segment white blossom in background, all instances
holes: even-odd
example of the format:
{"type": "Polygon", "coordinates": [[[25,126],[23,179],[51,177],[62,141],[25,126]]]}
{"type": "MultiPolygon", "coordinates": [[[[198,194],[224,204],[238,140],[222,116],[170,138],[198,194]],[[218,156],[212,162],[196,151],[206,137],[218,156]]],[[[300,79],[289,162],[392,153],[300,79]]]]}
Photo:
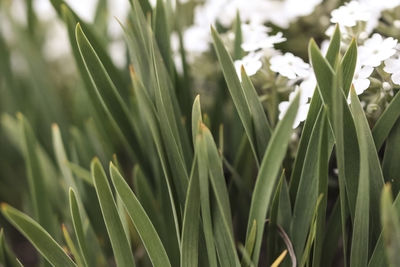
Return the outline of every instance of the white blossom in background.
{"type": "Polygon", "coordinates": [[[299,87],[300,87],[302,91],[302,95],[305,97],[310,98],[313,96],[317,83],[315,75],[312,69],[310,69],[308,76],[304,78],[304,80],[300,83],[299,87]]]}
{"type": "Polygon", "coordinates": [[[300,87],[296,87],[296,88],[289,96],[289,101],[284,101],[280,102],[278,106],[279,112],[279,120],[280,120],[284,117],[291,102],[296,95],[299,90],[300,92],[300,98],[299,109],[298,109],[296,117],[292,127],[293,127],[293,129],[297,128],[301,122],[305,120],[307,117],[310,105],[308,102],[308,97],[305,96],[302,91],[300,87]]]}
{"type": "Polygon", "coordinates": [[[74,10],[77,14],[79,16],[84,20],[87,21],[92,22],[94,19],[95,14],[98,1],[96,0],[86,0],[82,1],[72,0],[65,0],[66,3],[70,6],[72,10],[74,10]]]}
{"type": "Polygon", "coordinates": [[[282,55],[276,55],[270,58],[270,68],[271,70],[280,74],[290,79],[293,79],[306,77],[309,75],[310,65],[306,63],[300,58],[296,56],[289,52],[282,55]]]}
{"type": "Polygon", "coordinates": [[[262,65],[261,56],[263,56],[259,53],[250,53],[243,58],[235,61],[234,64],[237,74],[240,80],[241,80],[241,67],[243,66],[248,76],[252,76],[254,75],[261,69],[262,65]]]}
{"type": "Polygon", "coordinates": [[[331,23],[337,23],[342,26],[348,27],[352,27],[356,26],[358,22],[366,22],[371,19],[372,13],[368,6],[364,5],[357,1],[351,1],[336,9],[331,12],[331,23]]]}
{"type": "Polygon", "coordinates": [[[400,85],[400,58],[396,57],[398,58],[392,58],[385,60],[384,65],[385,63],[384,71],[391,74],[391,78],[394,84],[400,85]]]}
{"type": "Polygon", "coordinates": [[[362,94],[365,90],[369,88],[370,84],[370,82],[369,78],[373,72],[374,68],[370,66],[362,66],[358,65],[355,70],[355,72],[352,83],[357,94],[358,95],[362,94]]]}
{"type": "Polygon", "coordinates": [[[273,48],[275,44],[280,43],[286,41],[286,39],[280,31],[275,35],[271,35],[267,34],[272,30],[264,25],[256,24],[242,24],[241,27],[243,38],[243,42],[241,46],[243,50],[249,52],[256,51],[260,49],[266,49],[273,48]]]}
{"type": "Polygon", "coordinates": [[[186,51],[196,54],[200,54],[205,52],[209,50],[211,39],[210,33],[210,29],[208,26],[207,28],[200,26],[191,26],[184,32],[183,37],[184,46],[186,51]]]}
{"type": "Polygon", "coordinates": [[[358,48],[360,61],[362,65],[368,66],[375,67],[379,66],[383,61],[389,58],[396,53],[397,40],[391,37],[383,38],[379,33],[375,33],[368,39],[358,48]]]}

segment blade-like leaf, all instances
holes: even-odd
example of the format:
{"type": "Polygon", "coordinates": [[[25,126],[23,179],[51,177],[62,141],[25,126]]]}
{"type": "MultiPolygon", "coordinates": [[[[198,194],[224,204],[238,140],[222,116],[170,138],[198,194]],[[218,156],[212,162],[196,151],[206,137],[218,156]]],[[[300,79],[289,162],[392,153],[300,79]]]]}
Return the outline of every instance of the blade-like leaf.
{"type": "Polygon", "coordinates": [[[167,255],[163,245],[153,225],[147,215],[142,206],[132,191],[115,166],[110,162],[110,172],[113,184],[125,207],[136,229],[139,234],[149,256],[149,257],[153,264],[153,266],[171,266],[167,255]]]}
{"type": "Polygon", "coordinates": [[[22,233],[34,246],[43,256],[50,263],[55,266],[76,267],[75,263],[66,255],[64,251],[49,234],[45,229],[32,219],[23,213],[13,208],[6,204],[2,204],[1,209],[2,213],[8,221],[22,233]]]}
{"type": "MultiPolygon", "coordinates": [[[[316,120],[322,106],[322,102],[321,97],[317,89],[316,89],[311,100],[309,111],[305,122],[303,127],[298,150],[294,164],[290,180],[289,188],[290,192],[290,196],[293,201],[295,200],[302,169],[307,149],[310,136],[314,126],[316,120]]],[[[341,40],[341,36],[340,31],[338,26],[336,26],[335,30],[330,42],[326,56],[328,63],[333,66],[337,57],[339,53],[341,40]]]]}
{"type": "Polygon", "coordinates": [[[69,194],[70,210],[74,228],[79,247],[85,266],[90,266],[89,263],[91,262],[89,252],[87,248],[85,237],[84,230],[79,209],[78,204],[74,190],[70,187],[69,194]]]}
{"type": "Polygon", "coordinates": [[[99,160],[96,158],[92,160],[91,167],[91,172],[101,209],[113,250],[117,266],[128,267],[136,266],[135,265],[132,253],[130,249],[130,246],[124,231],[123,226],[118,213],[116,204],[104,170],[99,160]]]}
{"type": "Polygon", "coordinates": [[[383,227],[383,236],[386,258],[389,266],[392,267],[400,266],[400,253],[399,255],[400,247],[400,223],[399,214],[394,208],[392,204],[392,198],[390,185],[385,185],[382,193],[381,202],[381,219],[383,227]]]}
{"type": "Polygon", "coordinates": [[[372,134],[375,142],[376,148],[379,151],[384,142],[389,135],[390,131],[400,116],[400,94],[397,93],[378,120],[372,130],[372,134]]]}
{"type": "Polygon", "coordinates": [[[255,137],[253,130],[252,123],[252,118],[249,104],[247,100],[240,82],[235,70],[232,59],[224,46],[223,42],[214,28],[211,28],[211,31],[214,42],[214,47],[216,51],[229,91],[248,138],[256,160],[258,164],[264,152],[264,151],[258,152],[255,137]]]}
{"type": "Polygon", "coordinates": [[[287,111],[283,119],[278,124],[274,131],[262,161],[253,193],[249,215],[247,230],[247,236],[249,236],[254,219],[257,225],[257,236],[252,261],[257,265],[258,263],[264,229],[264,222],[277,178],[277,176],[289,142],[292,130],[292,126],[299,106],[299,94],[297,94],[287,111]]]}
{"type": "Polygon", "coordinates": [[[400,190],[400,163],[399,165],[400,157],[400,119],[398,119],[392,129],[386,141],[384,157],[382,165],[382,170],[387,181],[390,181],[391,183],[393,194],[396,195],[400,190]]]}
{"type": "MultiPolygon", "coordinates": [[[[370,206],[367,207],[370,212],[371,223],[369,227],[372,234],[370,235],[372,243],[375,243],[378,237],[380,230],[379,205],[380,193],[384,185],[384,177],[382,172],[380,160],[377,152],[368,122],[360,102],[353,87],[350,92],[351,100],[351,110],[356,124],[357,136],[361,143],[362,140],[364,144],[360,144],[360,158],[362,153],[363,154],[367,155],[368,163],[363,166],[360,166],[360,179],[364,179],[364,176],[369,178],[369,185],[363,185],[369,189],[369,194],[364,201],[370,202],[370,206]],[[363,169],[368,168],[368,173],[363,169]],[[364,175],[361,175],[362,171],[364,175]]],[[[367,213],[364,209],[363,216],[364,221],[367,213]]]]}
{"type": "Polygon", "coordinates": [[[181,257],[181,267],[191,266],[196,267],[198,266],[199,249],[199,237],[200,215],[200,193],[199,188],[198,173],[196,168],[197,162],[197,155],[195,155],[195,159],[194,161],[188,188],[187,198],[186,200],[183,219],[181,248],[182,246],[181,257]]]}
{"type": "MultiPolygon", "coordinates": [[[[369,225],[370,201],[370,175],[376,179],[376,178],[369,170],[370,155],[369,150],[370,144],[374,150],[374,145],[368,142],[367,137],[370,133],[370,129],[365,129],[365,124],[363,118],[358,116],[364,114],[360,103],[354,89],[352,89],[350,93],[351,97],[351,105],[353,113],[357,117],[355,119],[360,150],[360,175],[358,185],[353,231],[350,259],[350,266],[366,266],[368,262],[368,253],[369,233],[370,223],[369,225]]],[[[378,161],[378,163],[378,169],[380,166],[378,161]]]]}
{"type": "Polygon", "coordinates": [[[316,120],[310,139],[304,161],[303,169],[301,175],[293,211],[293,219],[291,223],[291,238],[296,254],[299,259],[302,254],[307,237],[314,211],[308,207],[315,206],[318,196],[318,160],[321,156],[317,151],[322,150],[319,146],[320,142],[321,129],[323,124],[322,120],[324,116],[324,110],[322,109],[316,120]]]}
{"type": "Polygon", "coordinates": [[[23,266],[19,264],[17,259],[16,257],[7,244],[5,238],[3,230],[3,228],[1,228],[0,231],[0,265],[3,264],[4,266],[17,267],[23,266]]]}

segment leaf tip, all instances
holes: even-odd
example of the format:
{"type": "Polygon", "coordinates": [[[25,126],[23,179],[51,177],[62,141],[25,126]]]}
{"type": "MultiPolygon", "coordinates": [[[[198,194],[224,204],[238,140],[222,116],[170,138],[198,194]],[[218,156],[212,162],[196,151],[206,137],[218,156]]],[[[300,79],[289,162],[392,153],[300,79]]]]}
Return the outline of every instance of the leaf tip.
{"type": "Polygon", "coordinates": [[[0,209],[4,212],[6,212],[7,208],[8,210],[9,205],[7,203],[3,202],[1,202],[0,205],[0,209]]]}

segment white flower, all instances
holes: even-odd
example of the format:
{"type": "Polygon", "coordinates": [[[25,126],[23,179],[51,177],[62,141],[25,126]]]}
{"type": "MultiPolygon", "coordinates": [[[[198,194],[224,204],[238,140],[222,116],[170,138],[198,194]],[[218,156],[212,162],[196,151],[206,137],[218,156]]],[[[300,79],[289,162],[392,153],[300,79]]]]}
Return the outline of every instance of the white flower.
{"type": "Polygon", "coordinates": [[[234,63],[237,74],[240,80],[241,80],[241,67],[243,66],[248,76],[251,76],[257,73],[260,68],[261,70],[262,65],[261,58],[261,54],[257,53],[250,53],[244,57],[240,60],[236,60],[234,63]]]}
{"type": "Polygon", "coordinates": [[[281,32],[279,32],[275,35],[269,36],[268,33],[271,29],[261,24],[242,24],[241,28],[243,35],[243,42],[241,46],[243,50],[248,52],[253,51],[260,49],[264,49],[273,48],[273,44],[280,43],[286,40],[281,32]]]}
{"type": "Polygon", "coordinates": [[[193,25],[184,31],[183,38],[184,45],[185,49],[189,52],[198,53],[202,54],[200,53],[206,52],[209,48],[210,40],[211,42],[209,27],[206,28],[202,26],[193,25]]]}
{"type": "Polygon", "coordinates": [[[400,0],[378,0],[380,1],[374,0],[360,0],[360,2],[368,6],[372,9],[376,10],[380,12],[387,9],[391,9],[396,7],[396,6],[400,5],[400,0]]]}
{"type": "Polygon", "coordinates": [[[300,84],[301,85],[299,85],[302,91],[302,93],[305,97],[309,97],[310,99],[313,95],[317,84],[316,78],[314,73],[311,68],[309,74],[300,84]]]}
{"type": "Polygon", "coordinates": [[[400,85],[400,58],[391,58],[384,61],[385,64],[384,71],[391,74],[391,78],[394,84],[400,85]]]}
{"type": "Polygon", "coordinates": [[[368,88],[370,84],[370,80],[368,79],[372,73],[374,69],[370,66],[363,66],[361,67],[357,66],[355,72],[353,79],[353,85],[357,94],[358,95],[362,94],[368,88]]]}
{"type": "Polygon", "coordinates": [[[361,65],[376,67],[380,65],[382,61],[383,61],[394,55],[396,51],[395,49],[398,41],[394,38],[390,37],[384,39],[380,34],[376,33],[372,35],[372,37],[366,40],[363,45],[359,47],[359,56],[361,65]]]}
{"type": "Polygon", "coordinates": [[[277,55],[273,56],[270,60],[270,68],[271,70],[280,74],[290,79],[294,79],[300,77],[307,77],[309,74],[310,65],[306,63],[300,58],[295,56],[291,53],[286,53],[283,55],[277,55]]]}
{"type": "MultiPolygon", "coordinates": [[[[304,97],[304,96],[301,90],[300,95],[300,103],[295,120],[293,124],[293,129],[297,128],[302,121],[304,121],[307,117],[310,105],[308,102],[308,98],[304,97]]],[[[289,107],[292,100],[300,89],[301,88],[297,87],[294,92],[290,93],[289,97],[289,101],[282,101],[278,106],[279,112],[279,121],[283,118],[287,111],[288,107],[289,107]]]]}
{"type": "Polygon", "coordinates": [[[367,9],[366,5],[364,5],[357,1],[352,1],[336,9],[331,12],[331,22],[333,23],[337,23],[343,26],[350,27],[354,27],[359,21],[366,22],[370,19],[372,15],[370,11],[367,9]]]}

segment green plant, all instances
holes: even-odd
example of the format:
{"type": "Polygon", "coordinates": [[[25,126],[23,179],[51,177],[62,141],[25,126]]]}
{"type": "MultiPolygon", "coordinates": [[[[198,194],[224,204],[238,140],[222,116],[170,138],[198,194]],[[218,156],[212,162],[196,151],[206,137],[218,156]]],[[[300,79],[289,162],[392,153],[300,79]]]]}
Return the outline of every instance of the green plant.
{"type": "MultiPolygon", "coordinates": [[[[53,124],[50,145],[27,109],[15,117],[4,114],[1,121],[4,132],[21,153],[25,161],[28,183],[22,188],[29,188],[27,215],[7,204],[1,204],[2,214],[7,221],[28,239],[42,256],[41,264],[57,266],[108,266],[114,263],[118,266],[258,266],[265,263],[274,266],[331,266],[335,264],[346,266],[398,266],[400,259],[397,251],[400,246],[400,202],[397,196],[393,202],[391,194],[398,196],[399,180],[395,177],[399,155],[389,144],[397,146],[400,110],[397,93],[371,130],[360,101],[352,85],[357,59],[357,46],[354,39],[343,54],[340,50],[341,34],[337,26],[325,57],[312,39],[309,44],[308,53],[318,83],[294,158],[287,153],[300,100],[300,92],[295,96],[282,120],[275,124],[270,123],[255,87],[243,68],[239,80],[231,57],[217,31],[211,27],[214,49],[224,76],[229,95],[222,94],[223,102],[232,100],[234,111],[222,120],[213,119],[214,110],[222,112],[218,102],[204,113],[200,96],[193,97],[183,49],[183,74],[177,72],[168,43],[172,27],[179,31],[179,25],[170,25],[171,6],[160,0],[153,11],[146,0],[132,0],[130,17],[123,27],[129,51],[129,77],[113,64],[95,27],[85,23],[61,0],[52,0],[52,4],[67,28],[73,54],[81,79],[82,93],[78,102],[88,106],[80,114],[89,114],[91,119],[83,122],[76,120],[68,133],[69,120],[56,117],[68,116],[57,109],[57,96],[49,96],[49,110],[45,110],[48,122],[55,120],[61,125],[53,124]],[[338,178],[332,173],[333,165],[338,167],[338,178]],[[333,261],[336,254],[341,256],[341,262],[333,261]],[[106,172],[102,166],[108,162],[110,168],[106,172]],[[58,230],[60,222],[64,223],[62,231],[58,230]],[[380,150],[384,154],[383,164],[380,156],[380,150]]],[[[7,244],[1,231],[0,236],[0,262],[5,266],[22,266],[7,244]]],[[[20,87],[12,81],[5,81],[9,89],[20,87]]],[[[7,58],[7,49],[1,49],[1,58],[7,58]]],[[[47,83],[40,79],[37,86],[47,83]]],[[[7,70],[7,60],[1,66],[7,70]]],[[[10,98],[19,100],[17,93],[10,98]]],[[[5,198],[18,205],[12,198],[5,198]]]]}

